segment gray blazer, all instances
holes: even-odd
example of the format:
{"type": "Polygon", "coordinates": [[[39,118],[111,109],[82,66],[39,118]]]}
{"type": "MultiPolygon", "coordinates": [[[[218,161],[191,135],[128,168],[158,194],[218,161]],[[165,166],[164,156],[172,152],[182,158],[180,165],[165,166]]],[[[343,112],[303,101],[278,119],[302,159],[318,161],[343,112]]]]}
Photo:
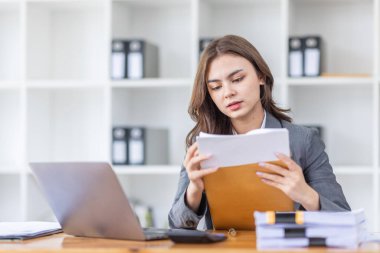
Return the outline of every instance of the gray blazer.
{"type": "MultiPolygon", "coordinates": [[[[326,211],[343,211],[350,210],[350,207],[346,200],[341,187],[337,182],[327,155],[324,150],[325,146],[321,139],[319,138],[317,130],[308,128],[290,123],[286,121],[280,121],[272,115],[267,112],[265,128],[287,128],[289,132],[290,146],[290,150],[292,155],[292,159],[303,169],[303,173],[306,181],[311,187],[319,193],[321,210],[326,211]]],[[[189,183],[186,169],[182,166],[178,188],[173,205],[169,213],[169,224],[171,228],[188,228],[195,229],[203,216],[205,216],[206,229],[213,229],[210,212],[207,206],[207,199],[205,193],[203,194],[200,206],[197,214],[189,208],[185,202],[184,196],[189,183]]],[[[295,210],[304,210],[304,208],[298,203],[294,203],[295,210]]]]}

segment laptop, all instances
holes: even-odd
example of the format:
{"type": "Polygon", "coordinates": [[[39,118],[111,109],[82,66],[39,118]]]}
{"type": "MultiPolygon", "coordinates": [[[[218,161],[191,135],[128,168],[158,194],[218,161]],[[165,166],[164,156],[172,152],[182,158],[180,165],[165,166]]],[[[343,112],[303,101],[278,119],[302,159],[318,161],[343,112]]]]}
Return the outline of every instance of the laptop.
{"type": "Polygon", "coordinates": [[[98,162],[61,162],[57,163],[30,163],[31,168],[41,189],[65,233],[76,236],[93,237],[144,241],[149,240],[166,239],[168,230],[164,229],[143,229],[140,225],[138,220],[112,168],[108,163],[98,162]]]}

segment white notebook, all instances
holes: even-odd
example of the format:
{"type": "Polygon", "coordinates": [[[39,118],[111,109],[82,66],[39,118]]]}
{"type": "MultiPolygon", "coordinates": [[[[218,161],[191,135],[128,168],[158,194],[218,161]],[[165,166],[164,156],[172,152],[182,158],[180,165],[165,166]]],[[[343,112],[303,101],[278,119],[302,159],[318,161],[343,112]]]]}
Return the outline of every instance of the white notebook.
{"type": "Polygon", "coordinates": [[[59,223],[55,222],[0,222],[0,240],[21,240],[30,239],[62,232],[62,229],[59,223]]]}

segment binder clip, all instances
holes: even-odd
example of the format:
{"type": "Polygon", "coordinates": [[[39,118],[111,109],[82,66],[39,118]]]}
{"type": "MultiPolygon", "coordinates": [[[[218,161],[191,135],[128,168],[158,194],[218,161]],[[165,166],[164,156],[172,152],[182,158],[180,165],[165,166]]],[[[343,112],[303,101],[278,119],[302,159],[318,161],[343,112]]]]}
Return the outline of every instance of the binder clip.
{"type": "Polygon", "coordinates": [[[237,235],[237,231],[233,228],[230,228],[228,231],[228,235],[234,237],[237,235]]]}

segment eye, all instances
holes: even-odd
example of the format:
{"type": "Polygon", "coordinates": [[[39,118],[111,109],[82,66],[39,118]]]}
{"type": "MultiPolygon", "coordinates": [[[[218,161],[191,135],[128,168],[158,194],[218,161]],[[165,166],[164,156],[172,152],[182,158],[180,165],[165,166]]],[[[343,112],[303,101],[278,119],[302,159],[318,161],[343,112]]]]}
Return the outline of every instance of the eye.
{"type": "Polygon", "coordinates": [[[221,86],[219,85],[217,86],[211,87],[211,90],[215,91],[221,88],[221,86]]]}
{"type": "Polygon", "coordinates": [[[236,78],[232,80],[233,83],[237,83],[241,82],[244,78],[244,76],[238,78],[236,78]]]}

